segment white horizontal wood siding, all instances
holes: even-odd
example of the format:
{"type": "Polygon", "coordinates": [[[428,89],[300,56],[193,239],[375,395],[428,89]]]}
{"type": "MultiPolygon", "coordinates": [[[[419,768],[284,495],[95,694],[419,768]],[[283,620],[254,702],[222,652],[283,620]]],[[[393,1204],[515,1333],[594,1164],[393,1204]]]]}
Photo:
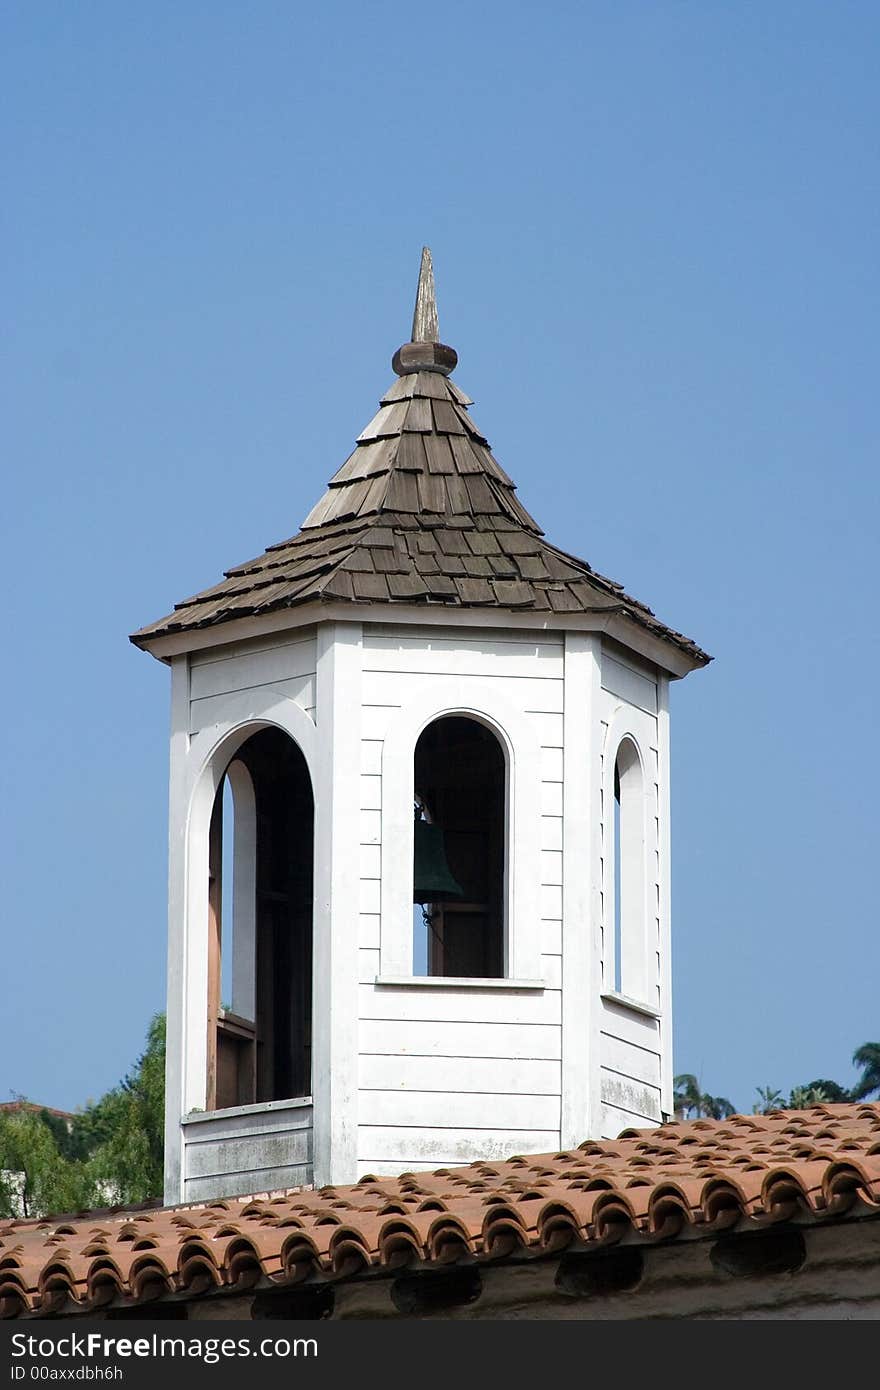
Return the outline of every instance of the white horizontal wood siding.
{"type": "Polygon", "coordinates": [[[312,1104],[297,1100],[187,1116],[181,1124],[183,1144],[183,1201],[191,1201],[293,1187],[312,1183],[312,1104]]]}
{"type": "Polygon", "coordinates": [[[169,973],[168,1201],[421,1169],[573,1146],[584,1139],[657,1123],[671,1106],[669,953],[668,681],[651,666],[600,634],[438,624],[330,624],[197,651],[177,662],[173,718],[171,904],[190,925],[172,925],[169,973]],[[315,1109],[279,1102],[236,1115],[179,1118],[205,1101],[206,834],[214,789],[252,721],[276,723],[296,739],[308,761],[316,800],[315,1109]],[[503,744],[508,765],[506,968],[504,981],[420,983],[412,978],[412,761],[417,735],[432,718],[460,711],[483,719],[503,744]],[[637,745],[643,771],[645,912],[638,1000],[613,996],[613,772],[616,750],[625,735],[637,745]]]}
{"type": "Polygon", "coordinates": [[[628,1115],[627,1124],[644,1126],[659,1123],[661,1119],[659,1087],[652,1087],[603,1066],[601,1072],[601,1093],[603,1108],[611,1107],[628,1115]]]}
{"type": "MultiPolygon", "coordinates": [[[[541,633],[427,628],[419,631],[372,624],[364,627],[359,937],[360,1027],[358,1168],[362,1172],[399,1172],[401,1165],[425,1168],[558,1147],[560,1139],[561,1055],[564,650],[562,636],[541,633]],[[445,701],[507,727],[507,713],[513,711],[536,751],[533,792],[526,807],[508,806],[508,865],[518,846],[511,826],[529,816],[533,879],[528,890],[531,953],[519,952],[529,971],[511,969],[518,944],[510,939],[522,922],[508,920],[508,975],[527,974],[547,987],[535,989],[375,985],[376,977],[411,973],[411,905],[399,894],[404,923],[390,922],[391,901],[383,896],[392,849],[382,841],[388,808],[386,738],[412,708],[429,709],[434,691],[445,701]],[[397,943],[384,938],[397,927],[397,943]]],[[[411,788],[413,744],[405,749],[406,776],[396,782],[411,788]]]]}
{"type": "Polygon", "coordinates": [[[600,1040],[602,1120],[602,1137],[615,1138],[624,1127],[643,1127],[661,1122],[662,1039],[660,1019],[640,1014],[622,1002],[602,999],[600,1015],[600,1040]]]}
{"type": "Polygon", "coordinates": [[[555,1151],[558,1147],[558,1129],[540,1131],[532,1129],[501,1131],[485,1127],[468,1129],[459,1126],[412,1129],[392,1126],[361,1126],[361,1139],[363,1156],[358,1164],[363,1174],[394,1175],[409,1169],[430,1171],[438,1167],[473,1163],[482,1160],[503,1160],[522,1154],[555,1151]]]}
{"type": "Polygon", "coordinates": [[[644,936],[638,943],[624,942],[624,951],[639,951],[635,967],[630,955],[629,975],[640,982],[634,1002],[651,1010],[654,1016],[640,1012],[623,998],[603,998],[600,1019],[600,1075],[603,1137],[615,1137],[623,1127],[644,1127],[660,1122],[671,1104],[671,1050],[666,1041],[669,1001],[668,900],[666,896],[668,825],[668,793],[664,783],[667,761],[661,757],[661,713],[667,690],[655,671],[615,646],[602,652],[599,712],[599,800],[600,806],[598,923],[600,989],[606,994],[614,991],[615,915],[614,890],[614,764],[622,738],[632,739],[640,755],[643,781],[644,847],[644,936]]]}
{"type": "Polygon", "coordinates": [[[399,1018],[392,1020],[369,1019],[360,1021],[361,1068],[373,1057],[390,1058],[392,1063],[400,1059],[442,1056],[459,1062],[462,1058],[508,1060],[536,1059],[560,1061],[560,1027],[552,1024],[524,1024],[498,1021],[465,1023],[461,1021],[412,1020],[399,1018]]]}
{"type": "Polygon", "coordinates": [[[236,711],[236,717],[248,718],[249,692],[261,692],[264,687],[271,686],[314,716],[315,703],[316,643],[314,630],[285,641],[282,635],[194,653],[191,659],[190,686],[190,732],[194,733],[229,717],[230,711],[236,711]]]}
{"type": "MultiPolygon", "coordinates": [[[[440,1055],[426,1056],[366,1054],[360,1060],[360,1090],[393,1093],[405,1096],[423,1093],[426,1086],[436,1107],[436,1093],[452,1091],[481,1095],[509,1093],[518,1096],[555,1096],[559,1093],[560,1065],[557,1059],[519,1057],[511,1065],[500,1069],[495,1058],[469,1056],[465,1059],[440,1055]]],[[[554,1052],[558,1044],[554,1036],[549,1049],[554,1052]]]]}

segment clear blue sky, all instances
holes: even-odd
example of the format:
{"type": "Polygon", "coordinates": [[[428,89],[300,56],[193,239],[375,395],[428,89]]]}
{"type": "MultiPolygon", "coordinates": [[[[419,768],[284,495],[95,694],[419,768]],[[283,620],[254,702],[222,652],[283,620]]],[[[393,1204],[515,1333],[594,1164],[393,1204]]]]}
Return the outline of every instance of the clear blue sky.
{"type": "Polygon", "coordinates": [[[4,588],[2,866],[2,1099],[12,1090],[64,1108],[98,1095],[132,1064],[165,985],[168,670],[129,645],[126,634],[297,527],[392,379],[389,357],[408,331],[421,244],[434,249],[443,335],[461,354],[456,379],[476,400],[474,415],[550,537],[617,579],[717,657],[673,690],[673,875],[676,1066],[749,1111],[757,1084],[787,1088],[821,1075],[850,1082],[852,1048],[880,1035],[877,876],[878,247],[880,6],[782,0],[442,4],[120,3],[9,2],[2,14],[3,171],[2,550],[4,588]]]}

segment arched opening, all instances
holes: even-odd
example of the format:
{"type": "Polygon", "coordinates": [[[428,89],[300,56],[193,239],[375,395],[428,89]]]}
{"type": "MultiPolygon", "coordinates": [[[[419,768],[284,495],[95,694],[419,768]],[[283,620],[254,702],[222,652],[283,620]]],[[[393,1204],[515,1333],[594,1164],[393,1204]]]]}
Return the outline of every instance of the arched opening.
{"type": "Polygon", "coordinates": [[[414,904],[414,972],[437,976],[466,977],[502,977],[505,969],[504,915],[505,911],[506,769],[504,750],[494,732],[472,717],[452,715],[436,719],[423,730],[416,744],[414,759],[414,904]]]}
{"type": "Polygon", "coordinates": [[[638,1000],[645,992],[645,848],[642,768],[638,751],[631,739],[625,738],[619,746],[614,767],[613,836],[614,895],[614,932],[613,989],[638,1000]]]}
{"type": "Polygon", "coordinates": [[[210,828],[209,876],[208,1110],[311,1094],[312,958],[314,804],[307,764],[296,744],[278,728],[267,728],[245,740],[226,769],[216,792],[210,828]]]}

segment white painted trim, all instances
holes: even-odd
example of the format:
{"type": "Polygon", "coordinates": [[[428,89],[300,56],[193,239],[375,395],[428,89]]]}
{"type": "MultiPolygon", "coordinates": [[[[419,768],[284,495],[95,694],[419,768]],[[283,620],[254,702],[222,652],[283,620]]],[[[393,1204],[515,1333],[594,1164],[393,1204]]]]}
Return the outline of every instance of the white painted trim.
{"type": "Polygon", "coordinates": [[[208,911],[208,840],[215,795],[226,768],[246,739],[264,727],[278,727],[288,735],[304,755],[316,801],[316,726],[301,707],[269,685],[248,691],[247,715],[243,718],[237,691],[230,699],[231,717],[204,728],[190,739],[182,795],[172,814],[172,823],[185,828],[186,850],[185,885],[181,958],[185,961],[184,1042],[181,1059],[182,1087],[175,1124],[179,1126],[180,1115],[206,1106],[207,1069],[208,911]]]}
{"type": "MultiPolygon", "coordinates": [[[[234,822],[233,857],[232,950],[232,1011],[240,1017],[253,1022],[256,1018],[256,883],[257,837],[256,800],[251,775],[244,763],[235,759],[227,766],[226,775],[232,793],[234,822]]],[[[221,950],[228,947],[228,939],[221,942],[221,950]]]]}
{"type": "Polygon", "coordinates": [[[229,716],[199,730],[191,739],[188,766],[188,786],[191,796],[209,768],[216,767],[221,756],[223,760],[216,777],[214,792],[226,768],[236,752],[251,735],[263,728],[278,727],[294,741],[304,756],[314,789],[317,769],[317,741],[315,724],[303,708],[286,695],[269,684],[244,692],[231,692],[229,697],[230,711],[229,716]],[[239,700],[242,695],[248,696],[246,706],[239,700]]]}
{"type": "Polygon", "coordinates": [[[547,981],[538,979],[514,979],[510,978],[415,976],[376,976],[374,983],[377,987],[388,987],[414,989],[439,988],[454,990],[503,990],[509,992],[525,991],[540,992],[548,988],[547,981]]]}
{"type": "MultiPolygon", "coordinates": [[[[641,807],[641,920],[635,945],[633,934],[625,935],[621,945],[621,984],[634,978],[639,989],[646,990],[648,981],[650,882],[648,859],[650,798],[654,778],[649,777],[646,754],[652,744],[651,729],[656,729],[656,718],[631,705],[618,704],[606,730],[603,753],[603,802],[604,808],[602,857],[604,865],[604,976],[600,984],[605,992],[615,993],[613,979],[616,921],[614,818],[614,773],[619,750],[624,741],[631,744],[638,759],[641,791],[640,797],[641,807]]],[[[645,997],[642,1001],[652,1010],[657,1006],[645,997]]]]}
{"type": "Polygon", "coordinates": [[[316,1185],[355,1183],[357,1175],[357,1097],[359,880],[362,645],[361,625],[343,622],[320,625],[317,636],[316,722],[318,770],[316,780],[314,963],[313,1017],[314,1177],[316,1185]]]}
{"type": "Polygon", "coordinates": [[[185,961],[185,918],[187,861],[186,848],[186,768],[189,751],[189,657],[184,655],[173,658],[171,666],[168,864],[169,868],[166,1018],[164,1199],[169,1205],[183,1201],[184,1191],[182,1141],[180,1117],[184,1108],[183,1093],[184,1056],[186,1052],[187,980],[185,961]]]}
{"type": "Polygon", "coordinates": [[[566,633],[564,655],[562,948],[564,979],[562,999],[561,1146],[569,1149],[597,1131],[597,1115],[591,1094],[593,1072],[599,1072],[598,1021],[592,979],[596,920],[592,910],[594,831],[599,805],[594,804],[593,765],[597,758],[599,664],[600,656],[598,638],[588,634],[566,633]]]}
{"type": "Polygon", "coordinates": [[[450,715],[471,716],[498,735],[507,763],[507,826],[505,856],[505,977],[537,980],[541,976],[539,915],[540,851],[540,748],[527,715],[515,708],[491,682],[471,676],[438,681],[397,710],[383,744],[382,760],[380,977],[387,978],[412,978],[412,949],[413,777],[415,745],[422,730],[436,719],[450,715]]]}
{"type": "Polygon", "coordinates": [[[643,752],[632,735],[628,734],[620,740],[615,753],[616,779],[619,785],[619,800],[615,797],[611,805],[615,823],[614,848],[616,853],[618,810],[619,806],[619,863],[615,868],[615,892],[619,887],[620,900],[615,906],[615,918],[619,917],[620,978],[614,988],[634,998],[648,999],[650,973],[648,967],[650,932],[647,864],[648,854],[648,777],[643,752]]]}
{"type": "Polygon", "coordinates": [[[670,719],[669,706],[670,684],[668,678],[660,676],[658,680],[658,738],[659,820],[660,950],[660,995],[662,1014],[661,1031],[661,1110],[670,1116],[674,1113],[673,1088],[674,1069],[673,1060],[673,1017],[671,991],[672,987],[671,878],[670,760],[670,719]]]}
{"type": "Polygon", "coordinates": [[[642,1015],[659,1020],[661,1015],[658,1009],[622,993],[612,990],[602,991],[601,998],[605,1001],[610,1002],[642,1015]]]}
{"type": "Polygon", "coordinates": [[[163,661],[182,653],[244,640],[269,633],[293,630],[327,622],[382,622],[387,624],[459,626],[469,628],[523,629],[605,633],[676,678],[683,677],[703,664],[678,647],[643,628],[617,609],[591,613],[539,613],[532,611],[506,611],[496,608],[452,609],[440,604],[434,606],[327,603],[316,602],[263,615],[229,620],[212,627],[139,641],[136,645],[163,661]]]}
{"type": "Polygon", "coordinates": [[[313,1103],[312,1096],[307,1096],[245,1105],[220,1109],[208,1112],[202,1111],[191,1112],[183,1116],[181,1123],[187,1126],[205,1122],[215,1122],[239,1116],[252,1114],[256,1115],[271,1111],[280,1111],[311,1107],[313,1103]]]}

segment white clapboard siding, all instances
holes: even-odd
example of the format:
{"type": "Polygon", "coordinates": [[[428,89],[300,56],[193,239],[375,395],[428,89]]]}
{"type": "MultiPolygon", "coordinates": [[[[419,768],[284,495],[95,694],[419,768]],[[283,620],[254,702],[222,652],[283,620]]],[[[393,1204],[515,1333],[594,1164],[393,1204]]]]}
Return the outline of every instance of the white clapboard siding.
{"type": "Polygon", "coordinates": [[[480,1160],[501,1160],[523,1154],[555,1152],[559,1144],[559,1129],[497,1131],[487,1128],[456,1130],[437,1128],[410,1129],[405,1127],[362,1126],[358,1134],[359,1163],[369,1157],[374,1161],[399,1164],[397,1171],[411,1163],[429,1164],[433,1166],[467,1164],[480,1160]]]}
{"type": "Polygon", "coordinates": [[[563,884],[563,856],[561,851],[542,850],[540,854],[541,871],[541,885],[558,886],[563,884]]]}
{"type": "Polygon", "coordinates": [[[563,821],[561,816],[549,815],[544,815],[540,818],[541,830],[541,850],[562,852],[563,821]]]}
{"type": "Polygon", "coordinates": [[[359,1084],[361,1091],[444,1092],[512,1093],[525,1096],[558,1096],[560,1085],[560,1063],[557,1059],[423,1056],[394,1056],[362,1054],[359,1063],[359,1084]]]}
{"type": "Polygon", "coordinates": [[[309,1099],[288,1101],[279,1101],[210,1112],[199,1112],[185,1117],[182,1123],[185,1141],[189,1145],[209,1143],[218,1140],[246,1138],[258,1141],[264,1136],[282,1132],[311,1129],[312,1123],[312,1106],[309,1099]]]}
{"type": "Polygon", "coordinates": [[[562,890],[560,885],[542,885],[540,897],[541,916],[544,921],[562,921],[562,890]]]}
{"type": "Polygon", "coordinates": [[[642,1083],[603,1068],[601,1074],[601,1096],[602,1102],[618,1110],[639,1116],[649,1121],[660,1122],[660,1088],[647,1086],[642,1083]]]}
{"type": "Polygon", "coordinates": [[[653,1127],[657,1122],[644,1116],[625,1111],[611,1105],[602,1103],[602,1138],[615,1139],[624,1129],[647,1129],[653,1127]]]}
{"type": "MultiPolygon", "coordinates": [[[[564,723],[562,712],[554,713],[536,711],[528,711],[528,718],[538,744],[546,749],[557,749],[561,755],[563,745],[564,723]]],[[[561,775],[561,758],[559,765],[561,775]]]]}
{"type": "Polygon", "coordinates": [[[381,776],[382,762],[383,743],[381,739],[368,739],[364,737],[361,741],[361,771],[363,776],[381,776]]]}
{"type": "Polygon", "coordinates": [[[541,811],[543,817],[563,817],[563,788],[561,783],[545,781],[541,783],[541,811]]]}
{"type": "Polygon", "coordinates": [[[391,721],[397,716],[399,708],[399,700],[389,704],[376,704],[364,703],[361,712],[363,742],[374,743],[378,742],[381,747],[386,735],[391,721]]]}
{"type": "Polygon", "coordinates": [[[552,955],[561,955],[562,949],[562,922],[557,919],[541,919],[541,946],[543,954],[552,955]]]}
{"type": "MultiPolygon", "coordinates": [[[[192,700],[190,704],[190,733],[194,734],[204,728],[232,717],[242,720],[251,716],[248,706],[248,696],[250,691],[258,693],[264,690],[264,686],[251,686],[234,692],[227,692],[204,698],[192,700]]],[[[306,711],[313,710],[315,705],[315,675],[304,675],[287,680],[281,680],[270,683],[272,691],[291,700],[306,711]]]]}
{"type": "MultiPolygon", "coordinates": [[[[473,987],[461,989],[434,986],[402,988],[360,985],[360,1019],[474,1023],[532,1025],[560,1023],[560,991],[547,989],[523,990],[519,991],[493,987],[483,990],[473,987]]],[[[456,1047],[453,1055],[466,1055],[465,1049],[456,1047]]]]}
{"type": "Polygon", "coordinates": [[[314,674],[316,670],[316,645],[314,639],[259,649],[239,650],[239,654],[193,663],[190,681],[190,698],[194,700],[257,686],[276,683],[314,674]]]}
{"type": "Polygon", "coordinates": [[[360,811],[360,845],[379,845],[381,841],[381,812],[376,809],[369,809],[360,811]]]}
{"type": "Polygon", "coordinates": [[[369,913],[361,912],[359,918],[359,946],[364,949],[378,949],[380,945],[381,917],[378,913],[369,913]]]}
{"type": "Polygon", "coordinates": [[[362,811],[373,810],[381,810],[382,800],[382,780],[380,775],[362,774],[360,781],[360,803],[362,811]]]}
{"type": "Polygon", "coordinates": [[[544,952],[541,957],[542,964],[541,977],[548,989],[559,991],[562,987],[562,958],[560,954],[544,952]]]}
{"type": "Polygon", "coordinates": [[[311,1161],[305,1164],[290,1164],[279,1168],[261,1170],[256,1173],[225,1173],[184,1180],[184,1202],[212,1201],[219,1198],[284,1191],[302,1187],[310,1188],[313,1182],[313,1166],[311,1161]]]}
{"type": "Polygon", "coordinates": [[[359,883],[359,909],[362,914],[379,916],[381,908],[381,884],[377,878],[362,878],[359,883]]]}
{"type": "Polygon", "coordinates": [[[357,1171],[359,1180],[365,1176],[384,1177],[398,1177],[403,1167],[409,1172],[434,1172],[439,1165],[435,1160],[421,1161],[407,1159],[404,1166],[400,1160],[377,1159],[368,1157],[357,1159],[357,1171]]]}
{"type": "Polygon", "coordinates": [[[359,1123],[366,1126],[391,1126],[418,1130],[427,1127],[457,1130],[490,1127],[505,1130],[528,1129],[558,1130],[560,1119],[560,1100],[558,1096],[530,1095],[523,1096],[512,1093],[449,1092],[441,1097],[437,1092],[402,1092],[394,1090],[380,1091],[369,1090],[360,1092],[358,1104],[359,1123]]]}
{"type": "Polygon", "coordinates": [[[404,629],[396,622],[371,622],[364,629],[367,639],[400,639],[425,641],[448,640],[457,643],[472,643],[479,647],[487,640],[495,640],[526,645],[545,644],[563,645],[563,634],[536,627],[532,629],[517,629],[501,626],[495,628],[481,627],[466,627],[453,624],[424,624],[419,627],[412,626],[404,629]]]}
{"type": "Polygon", "coordinates": [[[377,844],[361,844],[360,849],[360,880],[379,880],[381,876],[381,846],[377,844]]]}
{"type": "Polygon", "coordinates": [[[540,754],[540,773],[542,781],[548,781],[563,782],[563,751],[561,747],[557,748],[543,745],[540,754]]]}
{"type": "Polygon", "coordinates": [[[380,958],[380,951],[377,947],[360,947],[358,953],[358,978],[361,983],[373,984],[379,972],[380,958]]]}
{"type": "Polygon", "coordinates": [[[659,1024],[658,1020],[605,998],[602,1002],[601,1030],[608,1035],[647,1049],[659,1052],[659,1024]]]}
{"type": "Polygon", "coordinates": [[[656,680],[647,677],[611,657],[605,652],[602,661],[602,685],[604,689],[642,710],[651,714],[657,714],[657,689],[656,680]]]}
{"type": "Polygon", "coordinates": [[[287,1185],[297,1185],[311,1180],[312,1146],[312,1105],[305,1103],[242,1107],[244,1108],[190,1117],[183,1122],[183,1150],[185,1197],[196,1200],[200,1195],[240,1193],[287,1185]]]}
{"type": "MultiPolygon", "coordinates": [[[[472,679],[476,702],[482,704],[482,693],[488,681],[498,680],[506,698],[524,710],[561,713],[563,701],[563,681],[536,677],[514,677],[488,672],[477,677],[463,676],[457,678],[462,704],[467,705],[472,679]]],[[[436,682],[435,676],[385,671],[364,672],[363,681],[363,699],[368,706],[390,706],[419,698],[422,691],[429,691],[436,682]]]]}
{"type": "Polygon", "coordinates": [[[660,1087],[660,1059],[659,1052],[634,1045],[616,1037],[603,1033],[600,1039],[600,1052],[602,1065],[609,1070],[650,1086],[660,1087]]]}
{"type": "Polygon", "coordinates": [[[191,652],[188,659],[188,664],[191,670],[203,665],[208,665],[225,660],[236,660],[238,657],[286,646],[303,645],[310,643],[314,646],[316,638],[316,630],[314,626],[305,626],[291,633],[273,632],[220,646],[199,648],[191,652]]]}
{"type": "Polygon", "coordinates": [[[430,674],[436,676],[496,675],[515,678],[543,677],[561,679],[563,674],[563,649],[560,643],[541,642],[524,643],[509,639],[495,640],[488,637],[479,642],[463,641],[458,638],[436,638],[427,634],[420,636],[375,637],[368,634],[364,638],[363,667],[365,672],[380,671],[402,674],[430,674]]]}
{"type": "Polygon", "coordinates": [[[476,1023],[398,1020],[360,1020],[360,1053],[404,1058],[408,1056],[440,1056],[452,1058],[511,1058],[560,1059],[561,1030],[558,1025],[535,1024],[524,1025],[480,1022],[476,1023]]]}
{"type": "Polygon", "coordinates": [[[187,1175],[193,1177],[204,1177],[219,1172],[258,1173],[262,1170],[311,1162],[311,1128],[301,1130],[281,1131],[256,1137],[192,1144],[186,1145],[187,1175]]]}

